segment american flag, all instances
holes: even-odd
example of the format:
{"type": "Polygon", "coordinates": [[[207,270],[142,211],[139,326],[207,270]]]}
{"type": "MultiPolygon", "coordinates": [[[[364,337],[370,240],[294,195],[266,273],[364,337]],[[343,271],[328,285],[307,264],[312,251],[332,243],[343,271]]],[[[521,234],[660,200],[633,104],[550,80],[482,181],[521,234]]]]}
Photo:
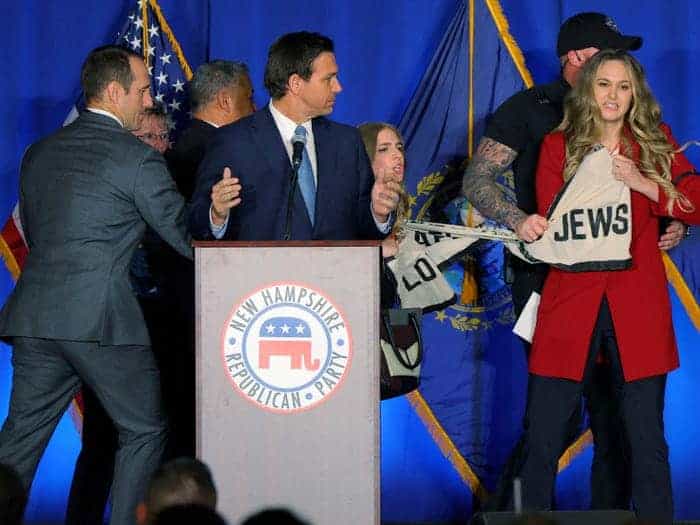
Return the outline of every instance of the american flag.
{"type": "Polygon", "coordinates": [[[187,96],[186,84],[192,78],[192,72],[181,48],[166,20],[156,0],[139,0],[129,14],[122,30],[118,33],[116,43],[129,48],[143,56],[152,80],[152,92],[154,101],[160,103],[171,117],[169,123],[172,141],[191,118],[187,96]]]}
{"type": "MultiPolygon", "coordinates": [[[[171,140],[174,139],[190,118],[186,86],[192,75],[191,69],[178,42],[156,0],[139,0],[130,11],[121,31],[117,35],[115,43],[131,49],[143,56],[152,78],[152,88],[154,100],[161,103],[170,116],[171,140]]],[[[28,249],[24,240],[17,204],[12,214],[7,220],[0,232],[0,253],[14,280],[17,280],[27,254],[28,249]]],[[[74,105],[63,125],[75,119],[79,113],[74,105]]],[[[76,106],[85,106],[79,102],[76,106]]]]}
{"type": "MultiPolygon", "coordinates": [[[[151,75],[154,100],[161,103],[170,116],[171,141],[190,118],[187,96],[186,83],[191,79],[192,71],[156,0],[139,0],[130,11],[122,30],[118,33],[115,44],[130,48],[143,56],[151,75]]],[[[28,252],[28,247],[24,238],[17,203],[0,232],[0,256],[4,261],[13,279],[18,279],[28,252]]],[[[79,393],[72,405],[71,415],[77,427],[81,429],[82,404],[79,393]]],[[[84,107],[84,101],[79,101],[71,110],[63,125],[73,121],[78,115],[78,107],[84,107]]]]}
{"type": "Polygon", "coordinates": [[[19,214],[19,209],[17,204],[15,204],[13,211],[0,232],[0,255],[4,261],[13,279],[16,281],[18,278],[28,252],[28,248],[22,230],[19,214]]]}
{"type": "MultiPolygon", "coordinates": [[[[187,96],[186,83],[191,79],[192,71],[183,53],[156,0],[139,0],[130,11],[122,29],[118,34],[115,43],[131,49],[143,56],[152,79],[152,88],[154,100],[161,103],[170,116],[171,139],[172,141],[190,118],[187,96]]],[[[23,237],[17,204],[0,232],[0,253],[13,278],[17,280],[27,253],[27,247],[23,237]]],[[[64,123],[71,122],[79,114],[74,106],[64,123]]]]}

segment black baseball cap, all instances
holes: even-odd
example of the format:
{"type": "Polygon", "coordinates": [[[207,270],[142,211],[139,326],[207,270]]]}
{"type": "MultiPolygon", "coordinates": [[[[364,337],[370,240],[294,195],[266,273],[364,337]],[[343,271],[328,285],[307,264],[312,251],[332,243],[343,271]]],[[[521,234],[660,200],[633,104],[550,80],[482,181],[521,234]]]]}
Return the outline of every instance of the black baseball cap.
{"type": "Polygon", "coordinates": [[[572,16],[563,23],[559,31],[557,43],[557,56],[565,55],[568,51],[595,47],[599,49],[621,49],[630,51],[639,49],[642,44],[642,38],[638,36],[623,35],[610,17],[601,13],[591,12],[585,12],[572,16]]]}

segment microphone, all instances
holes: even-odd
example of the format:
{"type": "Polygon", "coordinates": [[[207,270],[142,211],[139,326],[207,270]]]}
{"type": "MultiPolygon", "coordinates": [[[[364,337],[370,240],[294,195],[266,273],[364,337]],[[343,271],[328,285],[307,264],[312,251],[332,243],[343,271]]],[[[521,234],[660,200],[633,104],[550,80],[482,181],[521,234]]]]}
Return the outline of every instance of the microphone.
{"type": "Polygon", "coordinates": [[[299,131],[295,131],[292,140],[293,151],[292,156],[292,170],[290,180],[290,187],[288,195],[286,214],[283,237],[284,240],[291,240],[291,224],[293,203],[296,190],[299,169],[302,162],[303,154],[307,138],[304,128],[298,127],[299,131]]]}
{"type": "Polygon", "coordinates": [[[304,147],[305,147],[307,139],[306,134],[295,131],[295,132],[292,138],[293,153],[292,156],[292,164],[295,171],[298,171],[302,161],[304,147]]]}

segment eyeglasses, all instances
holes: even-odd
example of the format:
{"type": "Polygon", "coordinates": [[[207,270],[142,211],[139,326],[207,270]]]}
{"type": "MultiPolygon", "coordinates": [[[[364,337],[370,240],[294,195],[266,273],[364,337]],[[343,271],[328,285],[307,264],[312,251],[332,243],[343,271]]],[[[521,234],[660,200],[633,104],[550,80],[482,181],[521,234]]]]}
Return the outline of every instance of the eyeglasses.
{"type": "Polygon", "coordinates": [[[148,133],[135,135],[138,139],[143,140],[164,140],[162,141],[168,140],[169,136],[168,132],[164,132],[160,133],[148,133]]]}

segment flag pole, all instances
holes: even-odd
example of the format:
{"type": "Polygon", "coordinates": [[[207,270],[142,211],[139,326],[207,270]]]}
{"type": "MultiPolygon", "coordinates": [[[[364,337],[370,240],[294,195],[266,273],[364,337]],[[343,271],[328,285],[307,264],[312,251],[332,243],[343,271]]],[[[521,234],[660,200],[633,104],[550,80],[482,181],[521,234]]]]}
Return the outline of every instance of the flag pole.
{"type": "Polygon", "coordinates": [[[148,4],[151,6],[163,32],[164,32],[177,57],[184,74],[187,81],[191,80],[193,74],[190,66],[185,57],[180,45],[162,13],[160,6],[158,4],[157,0],[148,0],[148,4]]]}
{"type": "Polygon", "coordinates": [[[143,52],[143,56],[146,67],[148,68],[150,64],[150,56],[148,50],[150,44],[149,40],[148,25],[148,5],[146,1],[142,0],[140,2],[141,12],[141,16],[143,23],[142,30],[143,52]]]}

